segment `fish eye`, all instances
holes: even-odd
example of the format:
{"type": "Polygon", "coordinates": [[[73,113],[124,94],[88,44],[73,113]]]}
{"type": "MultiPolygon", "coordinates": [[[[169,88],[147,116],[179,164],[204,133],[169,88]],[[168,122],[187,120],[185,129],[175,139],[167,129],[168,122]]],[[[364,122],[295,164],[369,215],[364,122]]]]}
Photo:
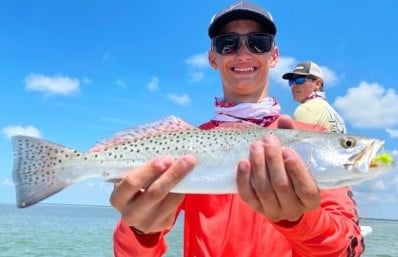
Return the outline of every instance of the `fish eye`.
{"type": "Polygon", "coordinates": [[[350,137],[345,137],[340,140],[340,143],[342,147],[347,149],[350,148],[354,147],[356,144],[356,140],[354,138],[350,137]]]}

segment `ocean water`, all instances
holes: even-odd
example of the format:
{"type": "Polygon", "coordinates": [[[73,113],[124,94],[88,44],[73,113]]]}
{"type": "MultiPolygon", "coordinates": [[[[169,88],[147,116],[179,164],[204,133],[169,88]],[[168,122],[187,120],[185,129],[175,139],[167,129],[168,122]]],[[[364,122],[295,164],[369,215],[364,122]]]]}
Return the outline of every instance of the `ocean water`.
{"type": "MultiPolygon", "coordinates": [[[[39,204],[25,209],[18,209],[14,205],[0,204],[0,257],[103,257],[112,257],[112,231],[119,216],[117,212],[110,207],[102,206],[58,205],[39,204]]],[[[373,232],[366,237],[366,249],[364,257],[398,257],[398,220],[363,219],[361,224],[372,226],[373,232]]],[[[174,229],[167,237],[169,248],[166,257],[177,257],[182,256],[181,239],[182,227],[180,219],[174,229]]]]}

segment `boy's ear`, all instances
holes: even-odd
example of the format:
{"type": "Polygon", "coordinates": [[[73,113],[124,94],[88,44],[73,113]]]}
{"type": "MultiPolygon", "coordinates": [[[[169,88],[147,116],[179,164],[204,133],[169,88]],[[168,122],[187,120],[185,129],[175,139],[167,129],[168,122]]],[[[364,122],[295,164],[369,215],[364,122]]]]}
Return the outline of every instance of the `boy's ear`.
{"type": "Polygon", "coordinates": [[[210,66],[214,69],[218,69],[217,63],[216,61],[217,55],[213,50],[209,50],[208,55],[208,59],[210,66]]]}
{"type": "Polygon", "coordinates": [[[275,46],[272,51],[271,59],[271,63],[270,67],[273,68],[277,65],[279,58],[279,50],[277,46],[275,46]]]}

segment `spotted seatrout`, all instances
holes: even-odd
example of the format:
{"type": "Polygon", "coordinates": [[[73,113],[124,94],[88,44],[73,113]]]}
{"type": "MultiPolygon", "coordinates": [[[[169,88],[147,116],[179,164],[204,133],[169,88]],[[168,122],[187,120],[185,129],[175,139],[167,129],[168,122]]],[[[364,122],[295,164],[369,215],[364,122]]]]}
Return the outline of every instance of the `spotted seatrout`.
{"type": "Polygon", "coordinates": [[[329,133],[284,129],[267,129],[251,125],[244,127],[231,124],[211,130],[201,130],[173,116],[171,116],[159,121],[121,132],[112,140],[105,141],[95,147],[93,151],[85,153],[40,139],[24,136],[13,136],[12,141],[14,156],[13,179],[15,184],[18,207],[26,207],[34,204],[60,191],[66,187],[78,181],[92,177],[102,177],[108,181],[114,181],[123,177],[126,170],[134,168],[159,155],[171,155],[175,158],[189,153],[195,155],[197,159],[197,164],[193,171],[171,190],[177,193],[201,193],[208,194],[233,193],[237,192],[235,179],[238,160],[248,157],[251,142],[260,139],[267,134],[273,134],[278,136],[283,146],[293,148],[302,158],[320,188],[329,188],[356,184],[366,180],[374,178],[392,169],[396,166],[394,161],[376,163],[371,161],[383,146],[383,141],[363,137],[333,133],[329,133]]]}

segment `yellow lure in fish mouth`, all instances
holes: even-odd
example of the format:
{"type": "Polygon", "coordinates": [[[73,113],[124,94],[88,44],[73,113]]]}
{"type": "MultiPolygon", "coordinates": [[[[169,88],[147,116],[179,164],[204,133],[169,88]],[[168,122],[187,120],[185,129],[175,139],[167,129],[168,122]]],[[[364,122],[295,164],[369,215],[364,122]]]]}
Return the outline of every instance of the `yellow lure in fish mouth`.
{"type": "Polygon", "coordinates": [[[372,168],[383,166],[379,164],[387,165],[392,163],[392,156],[388,154],[377,154],[384,145],[384,141],[372,141],[367,147],[358,153],[350,157],[348,161],[344,166],[348,169],[364,173],[369,171],[372,168]]]}
{"type": "Polygon", "coordinates": [[[390,154],[386,153],[382,153],[377,155],[371,160],[370,168],[371,167],[379,167],[388,165],[393,163],[394,162],[394,158],[390,154]]]}

